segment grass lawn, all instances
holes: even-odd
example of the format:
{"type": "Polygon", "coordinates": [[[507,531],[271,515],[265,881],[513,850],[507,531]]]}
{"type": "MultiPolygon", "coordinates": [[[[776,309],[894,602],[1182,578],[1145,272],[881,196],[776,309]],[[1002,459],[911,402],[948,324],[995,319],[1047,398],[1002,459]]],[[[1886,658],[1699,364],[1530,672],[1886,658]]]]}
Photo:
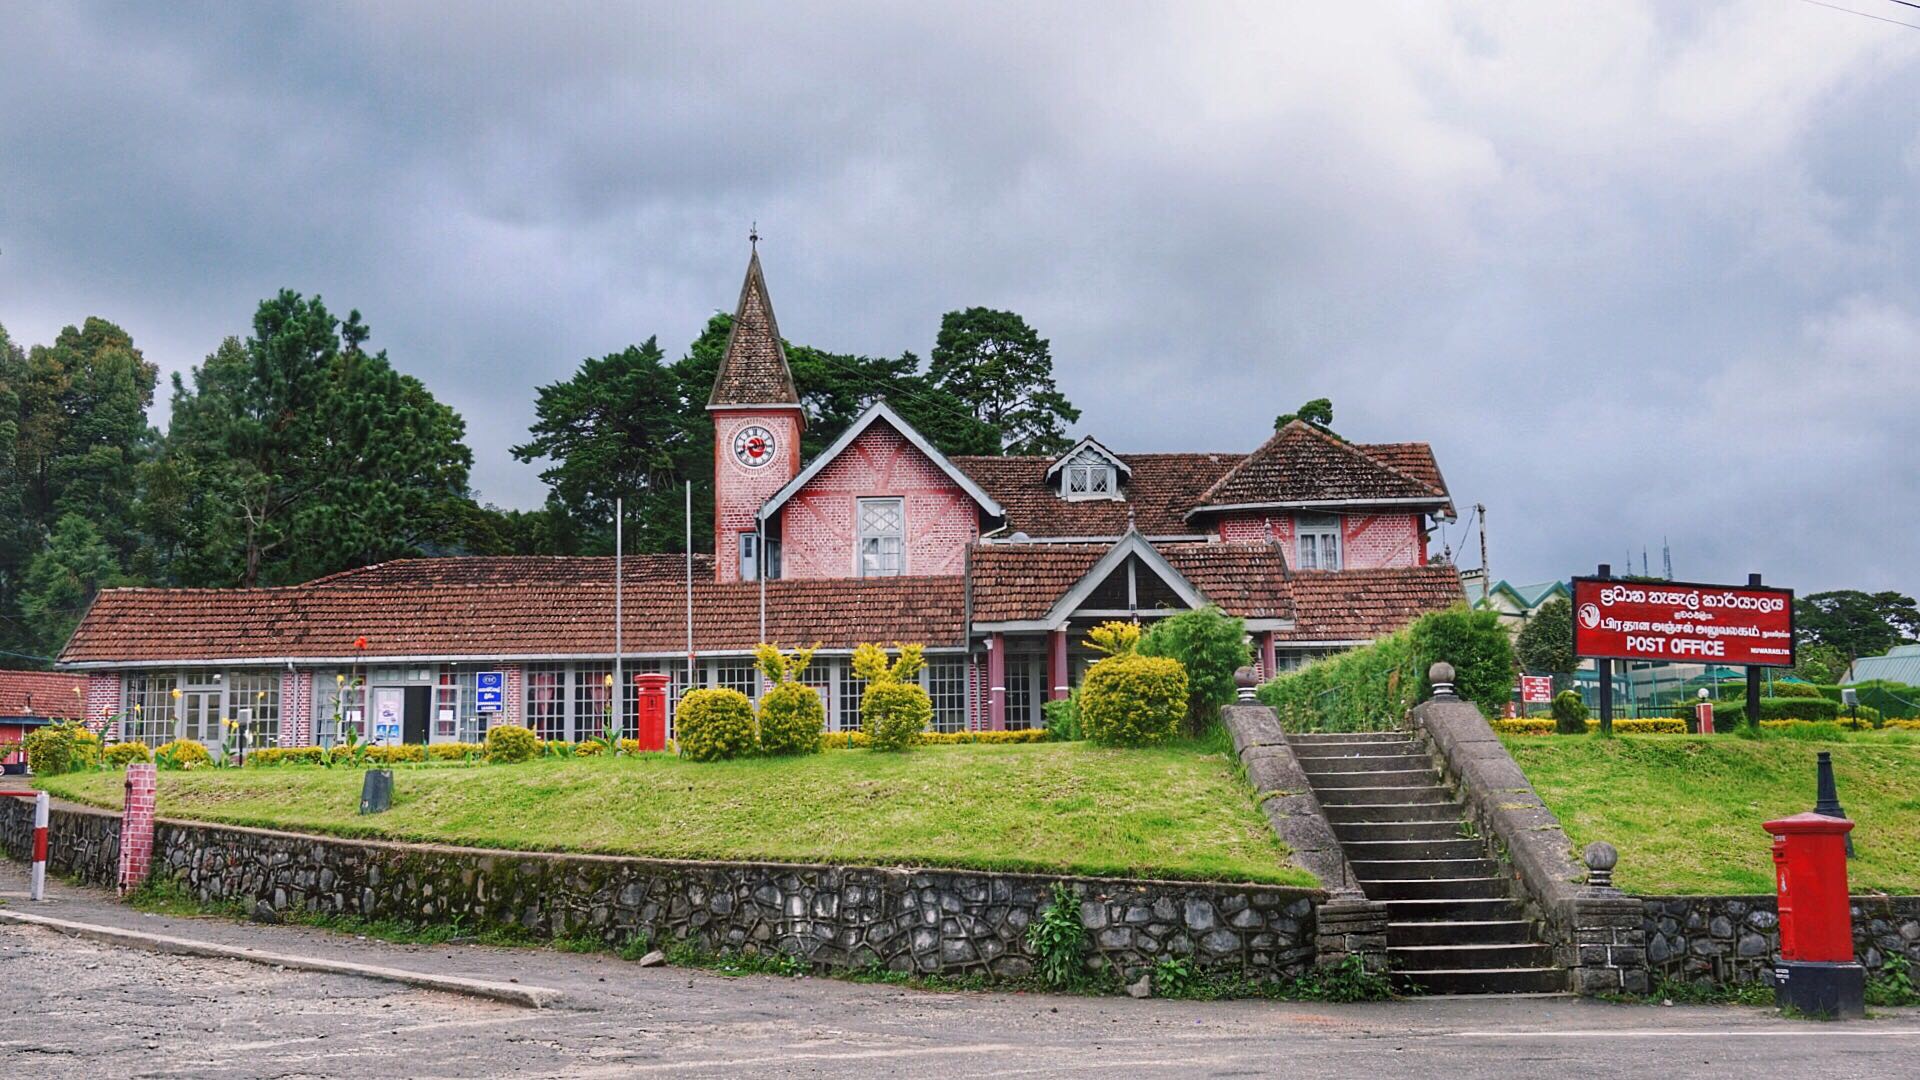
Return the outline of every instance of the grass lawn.
{"type": "Polygon", "coordinates": [[[1751,739],[1728,736],[1622,735],[1607,741],[1593,737],[1525,736],[1505,739],[1516,760],[1578,846],[1604,839],[1621,850],[1616,882],[1630,893],[1771,893],[1774,889],[1770,839],[1760,827],[1764,821],[1812,809],[1815,798],[1815,754],[1832,751],[1840,801],[1853,821],[1857,855],[1848,868],[1853,892],[1920,893],[1920,744],[1907,733],[1863,733],[1834,742],[1782,737],[1751,739]]]}
{"type": "MultiPolygon", "coordinates": [[[[1108,750],[1081,743],[923,747],[901,755],[839,749],[810,757],[693,764],[663,754],[615,759],[549,759],[509,766],[395,768],[394,807],[378,817],[357,815],[361,776],[352,770],[298,767],[160,773],[157,811],[164,816],[303,831],[527,850],[572,851],[665,857],[926,866],[1317,885],[1311,874],[1294,866],[1226,757],[1195,744],[1151,750],[1108,750]]],[[[58,797],[118,809],[123,776],[110,771],[45,778],[43,786],[58,797]]]]}

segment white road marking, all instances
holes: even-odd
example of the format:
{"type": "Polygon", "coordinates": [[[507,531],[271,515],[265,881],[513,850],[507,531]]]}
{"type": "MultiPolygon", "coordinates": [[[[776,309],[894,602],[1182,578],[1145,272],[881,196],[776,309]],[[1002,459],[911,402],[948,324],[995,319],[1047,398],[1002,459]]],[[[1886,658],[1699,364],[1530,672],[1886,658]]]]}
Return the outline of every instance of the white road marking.
{"type": "MultiPolygon", "coordinates": [[[[1635,1029],[1543,1031],[1469,1031],[1436,1033],[1438,1037],[1449,1038],[1551,1039],[1617,1038],[1700,1037],[1730,1038],[1765,1037],[1803,1038],[1816,1029],[1804,1025],[1783,1028],[1723,1029],[1635,1029]]],[[[1920,1029],[1882,1029],[1854,1027],[1850,1028],[1823,1023],[1817,1030],[1821,1037],[1877,1038],[1881,1037],[1904,1038],[1920,1037],[1920,1029]]]]}

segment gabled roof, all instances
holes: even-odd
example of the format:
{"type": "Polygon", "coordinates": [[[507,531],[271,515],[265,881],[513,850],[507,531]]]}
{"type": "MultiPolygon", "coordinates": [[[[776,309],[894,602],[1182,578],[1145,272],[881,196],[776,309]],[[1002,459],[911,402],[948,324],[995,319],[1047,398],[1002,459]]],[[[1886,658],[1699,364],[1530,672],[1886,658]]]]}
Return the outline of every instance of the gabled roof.
{"type": "Polygon", "coordinates": [[[871,405],[826,449],[760,507],[757,515],[761,521],[770,520],[777,511],[874,424],[885,422],[910,443],[959,487],[989,516],[1000,519],[1006,513],[1001,505],[968,475],[961,470],[893,410],[882,399],[871,405]]]}
{"type": "Polygon", "coordinates": [[[1522,610],[1531,611],[1556,595],[1571,599],[1572,592],[1564,581],[1552,581],[1517,585],[1502,579],[1491,587],[1489,594],[1505,594],[1522,610]]]}
{"type": "Polygon", "coordinates": [[[1165,584],[1191,609],[1208,604],[1206,596],[1176,569],[1138,531],[1130,531],[1098,558],[1089,570],[1052,604],[1045,618],[1049,623],[1061,624],[1084,605],[1090,595],[1131,558],[1136,558],[1165,584]]]}
{"type": "Polygon", "coordinates": [[[84,692],[86,676],[54,672],[0,670],[0,718],[35,717],[53,719],[81,719],[85,712],[84,692]]]}
{"type": "Polygon", "coordinates": [[[1066,500],[1047,480],[1055,459],[1047,456],[958,456],[951,460],[1005,507],[1006,533],[1020,532],[1035,538],[1109,539],[1125,535],[1130,522],[1149,538],[1196,535],[1201,531],[1183,518],[1205,488],[1243,459],[1244,455],[1225,453],[1154,453],[1116,455],[1129,469],[1125,500],[1066,500]]]}
{"type": "MultiPolygon", "coordinates": [[[[1390,464],[1303,421],[1295,420],[1282,427],[1264,444],[1212,484],[1187,514],[1189,518],[1208,511],[1238,508],[1302,508],[1359,504],[1400,504],[1441,508],[1449,503],[1443,488],[1390,464]]],[[[1394,453],[1404,459],[1410,456],[1397,449],[1394,453]]]]}
{"type": "Polygon", "coordinates": [[[751,256],[742,290],[708,404],[709,409],[749,406],[800,405],[756,251],[751,256]]]}
{"type": "Polygon", "coordinates": [[[1295,616],[1294,627],[1277,635],[1280,640],[1294,642],[1359,643],[1400,630],[1421,615],[1466,602],[1456,568],[1443,562],[1424,566],[1303,573],[1293,576],[1291,587],[1295,616]]]}
{"type": "Polygon", "coordinates": [[[1086,436],[1057,458],[1045,474],[1047,482],[1052,485],[1059,471],[1083,452],[1089,450],[1108,461],[1117,471],[1123,480],[1131,476],[1131,468],[1121,457],[1108,449],[1091,436],[1086,436]]]}
{"type": "Polygon", "coordinates": [[[1248,619],[1285,619],[1292,616],[1285,559],[1275,546],[1262,543],[1188,543],[1153,545],[1137,534],[1116,544],[992,544],[975,546],[971,554],[972,607],[975,624],[1062,622],[1071,612],[1071,599],[1077,586],[1084,586],[1083,593],[1099,586],[1130,555],[1142,553],[1140,545],[1151,554],[1141,560],[1170,584],[1180,582],[1191,602],[1215,604],[1230,615],[1248,619]]]}

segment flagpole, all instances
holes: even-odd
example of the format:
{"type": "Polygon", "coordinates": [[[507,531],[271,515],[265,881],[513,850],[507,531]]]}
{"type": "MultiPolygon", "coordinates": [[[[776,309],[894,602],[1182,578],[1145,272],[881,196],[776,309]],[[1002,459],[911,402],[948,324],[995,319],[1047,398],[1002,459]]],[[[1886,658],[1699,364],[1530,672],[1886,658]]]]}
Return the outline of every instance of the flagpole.
{"type": "Polygon", "coordinates": [[[693,614],[693,542],[691,484],[689,480],[685,485],[686,609],[687,688],[692,690],[697,684],[695,677],[693,614]]]}
{"type": "MultiPolygon", "coordinates": [[[[624,585],[623,562],[623,497],[616,496],[615,518],[616,534],[614,609],[615,615],[613,677],[613,693],[610,708],[613,719],[609,726],[617,729],[624,723],[623,640],[623,597],[624,585]]],[[[617,738],[617,730],[605,733],[617,738]]]]}

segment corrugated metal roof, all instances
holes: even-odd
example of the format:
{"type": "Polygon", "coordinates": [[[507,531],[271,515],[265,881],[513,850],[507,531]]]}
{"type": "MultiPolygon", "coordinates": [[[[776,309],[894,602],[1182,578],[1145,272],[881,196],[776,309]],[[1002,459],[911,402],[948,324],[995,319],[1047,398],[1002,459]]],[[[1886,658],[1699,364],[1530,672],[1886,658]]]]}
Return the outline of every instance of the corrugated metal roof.
{"type": "Polygon", "coordinates": [[[1884,656],[1861,658],[1855,661],[1849,682],[1855,683],[1876,680],[1884,680],[1911,685],[1920,685],[1920,644],[1897,646],[1884,656]]]}

